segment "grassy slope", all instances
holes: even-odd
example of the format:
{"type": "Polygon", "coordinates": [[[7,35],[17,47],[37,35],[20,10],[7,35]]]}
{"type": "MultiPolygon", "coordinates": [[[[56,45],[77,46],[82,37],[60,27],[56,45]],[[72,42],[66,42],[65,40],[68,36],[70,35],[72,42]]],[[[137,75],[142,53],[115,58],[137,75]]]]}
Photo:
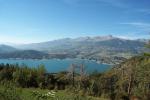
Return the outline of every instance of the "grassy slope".
{"type": "MultiPolygon", "coordinates": [[[[36,98],[32,95],[33,91],[39,91],[39,93],[44,94],[48,93],[50,91],[46,89],[39,89],[35,88],[37,89],[33,88],[17,88],[16,90],[15,88],[16,94],[18,94],[22,99],[23,100],[37,100],[37,98],[36,98]]],[[[55,96],[59,98],[58,100],[74,100],[71,98],[75,97],[76,94],[74,94],[67,92],[64,90],[61,90],[57,91],[55,96]]],[[[86,100],[84,99],[89,100],[107,100],[109,99],[100,98],[92,97],[88,97],[90,99],[86,99],[88,98],[86,97],[82,96],[84,97],[79,97],[83,99],[74,99],[77,100],[86,100]]],[[[5,88],[2,86],[0,86],[0,92],[3,92],[5,88]]],[[[56,100],[54,99],[49,98],[47,99],[38,99],[41,100],[56,100]]]]}

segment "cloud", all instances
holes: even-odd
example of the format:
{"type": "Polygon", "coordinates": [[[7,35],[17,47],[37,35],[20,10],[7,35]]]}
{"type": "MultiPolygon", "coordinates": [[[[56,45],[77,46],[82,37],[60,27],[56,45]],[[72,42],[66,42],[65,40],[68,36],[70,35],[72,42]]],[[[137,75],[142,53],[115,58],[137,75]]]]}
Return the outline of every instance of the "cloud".
{"type": "Polygon", "coordinates": [[[109,5],[121,8],[128,8],[128,5],[123,1],[125,0],[97,0],[97,1],[105,3],[109,5]]]}
{"type": "Polygon", "coordinates": [[[141,27],[150,27],[150,23],[137,22],[130,22],[126,23],[120,23],[122,24],[131,25],[141,27]]]}
{"type": "Polygon", "coordinates": [[[126,2],[125,4],[124,0],[61,0],[67,4],[78,4],[80,2],[86,2],[91,1],[95,2],[104,3],[110,6],[112,6],[122,8],[128,8],[126,2]]]}
{"type": "Polygon", "coordinates": [[[139,35],[138,37],[136,33],[136,35],[132,35],[128,34],[130,35],[117,35],[116,37],[129,40],[144,39],[149,39],[150,36],[148,35],[139,35]]]}
{"type": "Polygon", "coordinates": [[[120,38],[133,40],[138,39],[149,39],[150,38],[150,34],[145,33],[141,32],[125,32],[127,33],[116,34],[115,36],[120,38]]]}
{"type": "Polygon", "coordinates": [[[150,37],[150,23],[140,22],[129,22],[125,23],[119,23],[123,25],[128,25],[134,27],[135,29],[134,28],[135,32],[130,32],[125,35],[125,37],[131,37],[137,39],[138,38],[142,38],[149,39],[150,37]]]}
{"type": "Polygon", "coordinates": [[[133,26],[140,29],[141,30],[145,31],[146,32],[150,32],[150,23],[138,22],[129,22],[125,23],[119,23],[123,25],[128,25],[133,26]]]}
{"type": "Polygon", "coordinates": [[[138,9],[137,12],[144,13],[149,15],[150,13],[150,9],[146,9],[142,8],[143,9],[138,9]]]}
{"type": "Polygon", "coordinates": [[[82,0],[62,0],[63,2],[70,5],[75,4],[76,4],[80,1],[82,0]]]}

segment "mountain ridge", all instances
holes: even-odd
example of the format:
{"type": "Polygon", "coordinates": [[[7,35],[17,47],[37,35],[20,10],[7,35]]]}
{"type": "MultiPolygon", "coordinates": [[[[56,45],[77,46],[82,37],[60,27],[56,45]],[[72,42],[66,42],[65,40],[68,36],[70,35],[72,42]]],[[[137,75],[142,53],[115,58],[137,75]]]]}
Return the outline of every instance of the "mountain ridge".
{"type": "Polygon", "coordinates": [[[75,58],[90,59],[95,60],[101,63],[109,63],[114,64],[119,63],[133,56],[141,54],[146,51],[148,50],[144,47],[146,43],[146,40],[131,40],[123,39],[109,35],[110,36],[106,36],[102,37],[101,36],[89,37],[69,38],[59,39],[57,40],[44,42],[28,44],[16,46],[14,47],[20,50],[33,50],[41,52],[48,54],[47,58],[62,58],[60,59],[67,58],[75,58]]]}
{"type": "Polygon", "coordinates": [[[12,52],[6,53],[1,53],[0,55],[0,59],[9,59],[7,58],[11,59],[9,58],[18,59],[39,59],[48,58],[48,54],[47,54],[43,52],[32,50],[17,50],[12,52]]]}
{"type": "Polygon", "coordinates": [[[17,50],[17,49],[11,46],[3,44],[0,44],[0,53],[7,53],[12,52],[17,50]]]}

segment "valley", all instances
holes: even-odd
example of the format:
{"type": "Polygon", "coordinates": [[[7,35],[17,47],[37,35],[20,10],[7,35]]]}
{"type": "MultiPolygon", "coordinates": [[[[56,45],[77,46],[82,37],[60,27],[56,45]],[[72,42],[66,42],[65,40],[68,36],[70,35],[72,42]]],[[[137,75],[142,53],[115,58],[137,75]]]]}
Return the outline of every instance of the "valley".
{"type": "MultiPolygon", "coordinates": [[[[145,48],[145,44],[146,44],[148,40],[143,41],[139,40],[128,40],[115,37],[111,36],[104,36],[102,37],[99,36],[95,37],[81,37],[72,39],[70,38],[60,39],[52,41],[45,42],[39,43],[26,44],[22,45],[12,46],[7,46],[13,51],[5,52],[0,52],[0,58],[3,59],[13,58],[28,59],[51,59],[56,58],[60,59],[71,58],[77,58],[93,60],[97,61],[98,63],[117,64],[118,64],[134,56],[141,54],[146,51],[149,51],[145,48]],[[15,47],[15,51],[14,49],[15,47]]],[[[3,49],[5,48],[4,46],[3,49]]]]}

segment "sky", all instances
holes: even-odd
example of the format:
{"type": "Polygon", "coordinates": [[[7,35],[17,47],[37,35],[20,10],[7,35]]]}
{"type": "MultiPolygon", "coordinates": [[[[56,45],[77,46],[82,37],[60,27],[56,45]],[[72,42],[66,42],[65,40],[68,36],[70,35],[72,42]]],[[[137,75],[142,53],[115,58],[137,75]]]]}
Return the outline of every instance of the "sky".
{"type": "Polygon", "coordinates": [[[72,38],[88,36],[100,36],[111,35],[127,39],[136,39],[140,38],[149,39],[150,37],[150,0],[0,0],[0,43],[18,43],[16,44],[25,43],[34,43],[38,42],[49,41],[62,38],[72,38]]]}

